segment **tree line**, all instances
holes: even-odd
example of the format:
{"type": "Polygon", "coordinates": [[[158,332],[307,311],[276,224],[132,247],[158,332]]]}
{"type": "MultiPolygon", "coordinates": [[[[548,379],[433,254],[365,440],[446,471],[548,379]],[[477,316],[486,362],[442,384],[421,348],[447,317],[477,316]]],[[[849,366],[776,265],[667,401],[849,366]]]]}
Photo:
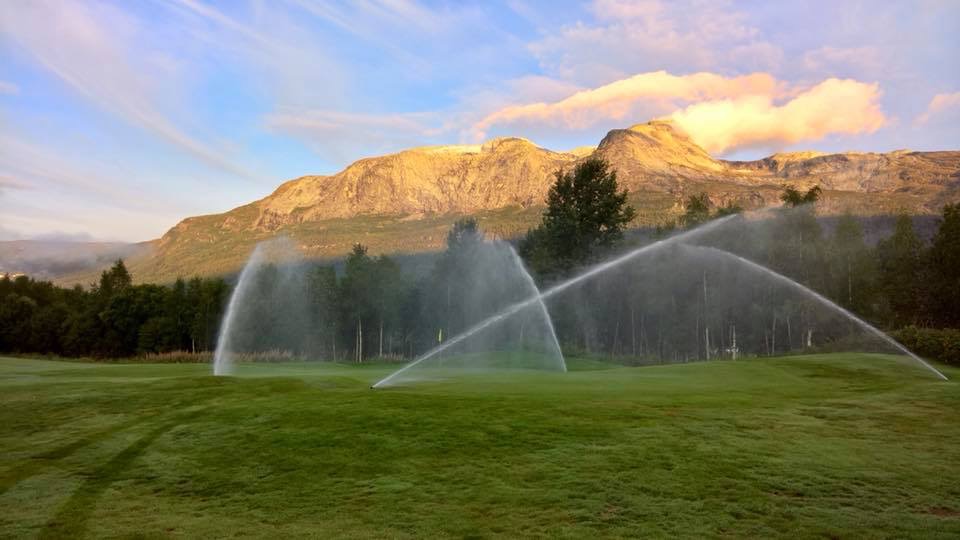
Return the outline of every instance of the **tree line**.
{"type": "MultiPolygon", "coordinates": [[[[776,213],[762,224],[738,222],[701,241],[743,256],[799,281],[887,330],[911,327],[960,328],[960,220],[960,204],[947,205],[931,242],[920,239],[908,215],[897,216],[893,233],[875,245],[868,245],[859,219],[843,215],[829,231],[816,216],[819,187],[803,193],[788,186],[782,196],[788,210],[776,213]]],[[[257,346],[274,348],[295,347],[306,357],[356,361],[375,357],[412,357],[468,328],[475,320],[477,299],[470,292],[480,270],[472,258],[484,236],[474,218],[457,220],[431,270],[419,275],[406,272],[389,256],[371,256],[363,245],[356,245],[339,271],[330,265],[309,265],[299,298],[306,301],[306,315],[297,317],[310,325],[292,332],[303,338],[294,345],[280,338],[257,346]]],[[[223,278],[179,279],[171,285],[135,284],[120,260],[94,286],[65,288],[24,276],[0,278],[0,352],[33,353],[114,358],[173,351],[213,351],[231,287],[223,278]]],[[[785,311],[768,292],[717,291],[719,275],[694,266],[690,258],[677,258],[674,266],[638,269],[563,298],[552,308],[564,347],[590,349],[611,354],[687,354],[676,344],[692,342],[696,357],[710,356],[711,347],[729,347],[730,327],[738,316],[719,312],[719,300],[734,302],[738,293],[744,298],[737,311],[772,322],[754,331],[741,324],[739,339],[763,343],[772,353],[803,341],[804,306],[785,311]],[[703,285],[680,294],[661,294],[679,280],[703,285]],[[668,278],[659,289],[634,285],[641,279],[651,283],[668,278]],[[595,302],[601,292],[614,300],[595,302]]],[[[561,280],[585,266],[630,247],[623,233],[634,215],[616,181],[616,174],[602,160],[586,160],[570,171],[558,171],[541,223],[516,242],[519,254],[541,287],[561,280]]],[[[687,199],[684,213],[674,227],[690,228],[741,210],[734,205],[714,207],[706,194],[696,194],[687,199]]],[[[262,301],[260,319],[276,318],[285,306],[262,301]]],[[[672,227],[663,227],[657,234],[668,235],[672,227]]],[[[271,281],[269,271],[261,279],[271,281]]]]}
{"type": "Polygon", "coordinates": [[[224,280],[196,278],[187,281],[179,279],[171,286],[149,284],[133,285],[131,276],[121,259],[108,270],[103,272],[98,283],[86,289],[78,285],[72,288],[65,288],[24,276],[0,278],[0,351],[8,352],[53,354],[74,357],[104,357],[113,358],[171,351],[202,351],[214,348],[223,307],[230,290],[224,280]]]}

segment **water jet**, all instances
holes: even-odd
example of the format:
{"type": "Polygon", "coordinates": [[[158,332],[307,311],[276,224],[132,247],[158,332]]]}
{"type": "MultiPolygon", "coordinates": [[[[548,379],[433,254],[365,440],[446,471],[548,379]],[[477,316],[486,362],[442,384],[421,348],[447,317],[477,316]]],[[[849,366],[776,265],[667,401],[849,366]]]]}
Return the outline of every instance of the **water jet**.
{"type": "Polygon", "coordinates": [[[381,388],[394,382],[405,373],[428,360],[471,337],[514,316],[532,305],[557,295],[574,286],[646,254],[684,241],[713,230],[738,217],[732,214],[676,235],[630,251],[611,260],[591,267],[583,272],[552,287],[538,294],[534,294],[501,310],[420,356],[395,372],[374,384],[371,388],[381,388]]]}

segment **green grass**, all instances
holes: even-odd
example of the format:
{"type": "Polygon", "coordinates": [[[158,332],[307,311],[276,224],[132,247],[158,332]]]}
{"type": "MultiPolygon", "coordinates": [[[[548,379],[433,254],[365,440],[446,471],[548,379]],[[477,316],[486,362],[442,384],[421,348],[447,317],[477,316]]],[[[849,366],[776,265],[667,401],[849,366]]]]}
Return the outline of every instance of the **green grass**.
{"type": "Polygon", "coordinates": [[[422,537],[841,537],[960,537],[960,385],[937,381],[923,371],[881,355],[827,355],[776,359],[630,368],[571,361],[571,373],[491,373],[374,391],[367,388],[392,367],[311,364],[241,365],[238,378],[212,378],[204,365],[107,365],[0,358],[0,537],[422,537]]]}

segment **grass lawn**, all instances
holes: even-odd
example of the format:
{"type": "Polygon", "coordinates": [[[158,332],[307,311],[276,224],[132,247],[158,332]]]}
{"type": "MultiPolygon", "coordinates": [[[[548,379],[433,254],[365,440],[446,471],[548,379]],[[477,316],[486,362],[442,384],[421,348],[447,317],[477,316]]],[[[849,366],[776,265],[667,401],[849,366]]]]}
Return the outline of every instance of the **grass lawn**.
{"type": "MultiPolygon", "coordinates": [[[[0,358],[0,537],[423,537],[814,537],[960,538],[960,386],[885,356],[848,354],[617,369],[573,360],[571,373],[496,373],[376,390],[367,387],[390,371],[389,367],[312,364],[242,365],[236,378],[213,378],[205,365],[111,365],[0,358]]],[[[947,375],[960,381],[960,370],[946,369],[947,375]]]]}

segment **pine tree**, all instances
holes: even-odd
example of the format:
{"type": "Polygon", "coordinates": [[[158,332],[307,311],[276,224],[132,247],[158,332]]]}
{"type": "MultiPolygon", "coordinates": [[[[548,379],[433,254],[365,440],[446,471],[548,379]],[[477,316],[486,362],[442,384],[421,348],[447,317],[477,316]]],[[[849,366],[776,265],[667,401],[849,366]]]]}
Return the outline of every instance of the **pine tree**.
{"type": "Polygon", "coordinates": [[[688,199],[685,205],[685,212],[680,218],[680,223],[686,228],[693,228],[709,220],[710,218],[710,201],[707,193],[701,193],[697,195],[691,195],[688,199]]]}
{"type": "Polygon", "coordinates": [[[627,204],[627,191],[619,191],[615,171],[609,170],[607,163],[601,159],[591,158],[580,163],[571,171],[558,171],[554,185],[550,188],[547,199],[547,208],[538,227],[530,231],[521,244],[521,252],[528,263],[541,275],[565,271],[586,263],[597,254],[598,250],[609,247],[621,239],[623,229],[635,216],[635,210],[627,204]]]}
{"type": "Polygon", "coordinates": [[[799,192],[793,185],[788,185],[779,198],[789,207],[797,207],[815,203],[819,200],[822,194],[822,189],[818,186],[814,186],[804,193],[799,192]]]}
{"type": "Polygon", "coordinates": [[[879,279],[881,291],[886,301],[886,313],[887,324],[892,327],[900,327],[911,324],[918,324],[920,314],[923,310],[923,297],[919,279],[923,270],[922,257],[922,243],[914,231],[912,218],[908,215],[902,214],[897,217],[893,234],[888,238],[880,241],[877,247],[877,255],[879,267],[879,279]]]}
{"type": "Polygon", "coordinates": [[[943,215],[929,251],[928,259],[931,276],[930,285],[933,292],[933,306],[938,325],[949,327],[960,327],[960,203],[946,205],[943,210],[943,215]]]}

